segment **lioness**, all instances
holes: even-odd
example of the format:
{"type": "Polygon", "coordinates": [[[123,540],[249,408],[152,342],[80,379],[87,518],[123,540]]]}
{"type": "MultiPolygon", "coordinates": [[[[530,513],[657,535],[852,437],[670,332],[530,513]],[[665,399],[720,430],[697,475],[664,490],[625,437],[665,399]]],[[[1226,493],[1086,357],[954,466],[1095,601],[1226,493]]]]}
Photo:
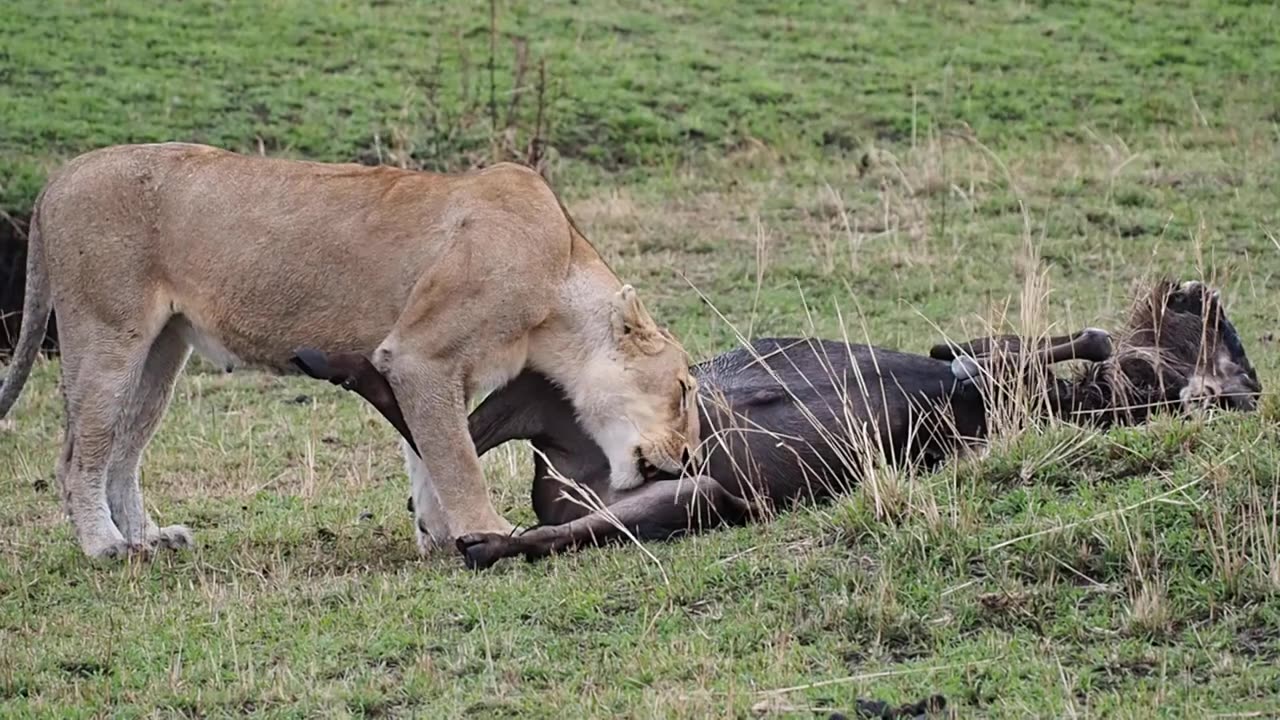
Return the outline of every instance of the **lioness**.
{"type": "Polygon", "coordinates": [[[467,424],[467,403],[476,395],[503,385],[527,367],[545,374],[564,389],[584,427],[609,457],[613,487],[634,488],[655,469],[678,472],[699,432],[687,355],[678,341],[655,324],[630,286],[624,286],[575,225],[551,188],[536,172],[510,163],[457,175],[246,156],[204,145],[168,143],[108,147],[72,159],[41,191],[32,215],[23,324],[14,359],[0,393],[0,418],[7,413],[27,379],[52,307],[58,315],[66,434],[56,473],[66,510],[84,553],[96,559],[191,545],[192,534],[181,525],[158,528],[144,508],[137,478],[142,451],[155,431],[192,347],[229,371],[243,365],[282,374],[295,372],[295,354],[309,349],[366,353],[393,386],[420,456],[404,443],[416,509],[418,548],[424,553],[472,532],[505,533],[513,528],[491,505],[467,424]]]}

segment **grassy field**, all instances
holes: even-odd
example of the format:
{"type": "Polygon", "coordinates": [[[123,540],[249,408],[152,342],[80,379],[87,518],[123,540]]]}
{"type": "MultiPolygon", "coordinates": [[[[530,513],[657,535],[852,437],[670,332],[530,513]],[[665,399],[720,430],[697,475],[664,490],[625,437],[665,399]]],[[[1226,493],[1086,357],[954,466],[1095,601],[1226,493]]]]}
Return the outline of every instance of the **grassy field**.
{"type": "MultiPolygon", "coordinates": [[[[960,717],[1280,717],[1280,414],[1277,342],[1280,296],[1280,8],[1249,2],[619,3],[499,2],[493,90],[499,125],[521,146],[542,126],[549,175],[586,233],[700,360],[758,335],[813,333],[923,352],[943,335],[982,335],[994,317],[1028,329],[1118,325],[1132,283],[1162,271],[1219,285],[1269,395],[1256,415],[1161,418],[1146,427],[1099,434],[1040,426],[999,441],[991,453],[923,476],[884,474],[835,504],[789,512],[766,525],[467,572],[456,557],[417,558],[395,433],[349,394],[308,380],[216,374],[193,362],[144,464],[143,487],[157,520],[190,524],[201,547],[146,564],[95,565],[82,558],[51,486],[62,421],[55,360],[40,365],[0,437],[0,717],[182,716],[667,717],[823,717],[869,696],[901,704],[940,692],[960,717]]],[[[294,157],[462,168],[492,152],[488,3],[298,2],[82,3],[12,0],[0,7],[0,210],[23,216],[49,171],[76,153],[113,142],[181,139],[294,157]]],[[[529,524],[529,451],[513,444],[485,460],[498,509],[529,524]]]]}

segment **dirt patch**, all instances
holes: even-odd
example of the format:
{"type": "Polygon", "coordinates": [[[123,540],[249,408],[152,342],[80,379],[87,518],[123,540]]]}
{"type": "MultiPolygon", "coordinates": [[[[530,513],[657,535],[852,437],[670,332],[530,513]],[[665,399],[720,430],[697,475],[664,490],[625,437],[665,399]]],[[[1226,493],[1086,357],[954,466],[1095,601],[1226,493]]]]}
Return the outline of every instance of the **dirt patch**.
{"type": "Polygon", "coordinates": [[[1154,674],[1156,670],[1156,664],[1151,660],[1144,657],[1134,659],[1113,659],[1095,666],[1091,668],[1092,680],[1091,684],[1093,689],[1100,692],[1113,692],[1119,690],[1154,674]]]}
{"type": "Polygon", "coordinates": [[[110,669],[109,665],[95,661],[90,660],[86,661],[72,660],[69,660],[58,663],[59,668],[68,674],[76,677],[87,678],[98,676],[103,676],[109,673],[110,669]]]}
{"type": "Polygon", "coordinates": [[[1273,662],[1280,657],[1280,640],[1277,640],[1272,629],[1260,626],[1247,628],[1238,633],[1236,640],[1237,653],[1252,660],[1263,662],[1273,662]]]}

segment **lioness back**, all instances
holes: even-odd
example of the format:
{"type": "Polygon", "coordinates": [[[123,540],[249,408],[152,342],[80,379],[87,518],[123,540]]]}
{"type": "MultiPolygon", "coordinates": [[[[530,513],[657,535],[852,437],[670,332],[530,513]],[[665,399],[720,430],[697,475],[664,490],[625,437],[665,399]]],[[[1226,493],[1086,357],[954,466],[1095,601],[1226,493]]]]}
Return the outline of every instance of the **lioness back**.
{"type": "Polygon", "coordinates": [[[112,324],[128,316],[128,331],[154,337],[167,322],[183,322],[189,342],[227,366],[246,364],[285,371],[293,349],[302,346],[371,352],[396,322],[414,285],[447,253],[466,253],[465,278],[453,278],[464,293],[470,284],[501,282],[517,287],[562,279],[568,267],[570,227],[551,189],[532,170],[507,164],[457,176],[348,164],[329,164],[242,155],[203,145],[168,143],[105,148],[78,157],[51,181],[40,202],[41,220],[60,326],[65,315],[86,313],[86,320],[112,324]]]}

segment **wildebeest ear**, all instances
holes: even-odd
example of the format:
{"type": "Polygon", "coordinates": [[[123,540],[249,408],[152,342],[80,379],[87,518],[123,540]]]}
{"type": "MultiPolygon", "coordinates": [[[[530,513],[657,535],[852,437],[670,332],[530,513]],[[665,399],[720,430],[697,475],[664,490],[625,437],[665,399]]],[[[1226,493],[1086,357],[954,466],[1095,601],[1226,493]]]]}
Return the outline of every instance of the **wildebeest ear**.
{"type": "Polygon", "coordinates": [[[635,350],[651,355],[660,352],[666,343],[661,331],[646,311],[632,285],[625,285],[613,296],[611,311],[611,323],[615,341],[622,350],[635,350]]]}

